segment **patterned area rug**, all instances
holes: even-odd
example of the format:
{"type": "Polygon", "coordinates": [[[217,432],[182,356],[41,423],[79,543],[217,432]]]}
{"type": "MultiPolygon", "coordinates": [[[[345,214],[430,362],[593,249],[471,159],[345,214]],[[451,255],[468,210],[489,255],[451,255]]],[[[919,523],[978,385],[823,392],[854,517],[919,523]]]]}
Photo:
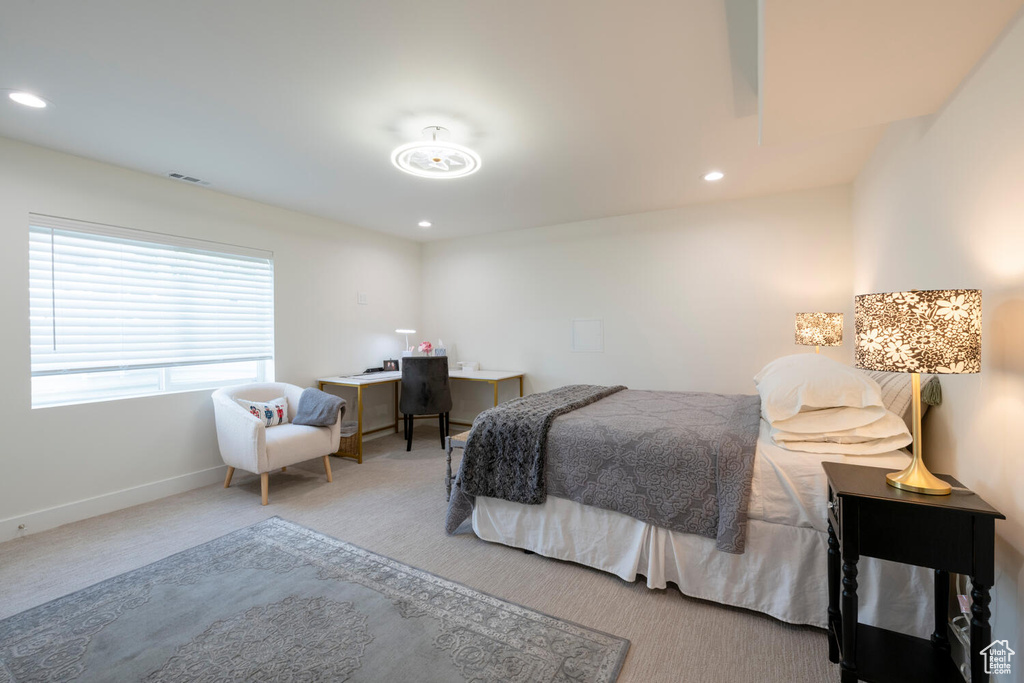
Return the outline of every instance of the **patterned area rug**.
{"type": "Polygon", "coordinates": [[[537,613],[275,517],[260,523],[0,621],[0,683],[31,681],[306,681],[529,682],[560,681],[610,683],[616,680],[630,641],[537,613]]]}

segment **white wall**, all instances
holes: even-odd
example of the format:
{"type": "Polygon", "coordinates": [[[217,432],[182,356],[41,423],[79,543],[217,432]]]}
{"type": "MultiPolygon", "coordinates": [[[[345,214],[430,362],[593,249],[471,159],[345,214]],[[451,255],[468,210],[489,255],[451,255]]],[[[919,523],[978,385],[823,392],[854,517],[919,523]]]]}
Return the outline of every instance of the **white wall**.
{"type": "MultiPolygon", "coordinates": [[[[0,283],[0,384],[2,391],[3,436],[0,445],[0,541],[12,537],[19,522],[28,524],[28,532],[208,483],[222,477],[208,391],[31,410],[27,275],[28,213],[34,212],[230,243],[274,251],[275,264],[276,334],[276,379],[308,386],[318,377],[361,370],[401,351],[395,327],[416,325],[419,303],[413,294],[419,282],[420,245],[408,241],[0,138],[0,283]],[[370,305],[357,305],[356,290],[368,292],[370,305]]],[[[367,409],[366,417],[371,424],[390,421],[393,407],[390,394],[367,409]]]]}
{"type": "MultiPolygon", "coordinates": [[[[423,247],[422,316],[426,337],[455,346],[455,360],[476,360],[485,368],[527,371],[527,393],[570,383],[625,384],[632,388],[754,393],[751,377],[767,362],[781,355],[814,350],[794,345],[794,314],[798,311],[830,310],[852,311],[852,245],[849,187],[837,187],[431,243],[423,247]],[[602,353],[571,353],[570,324],[572,318],[603,318],[606,350],[602,353]]],[[[482,398],[456,384],[456,412],[462,415],[482,398]]],[[[853,358],[850,345],[821,351],[844,361],[853,358]]]]}
{"type": "Polygon", "coordinates": [[[998,43],[938,114],[893,124],[855,184],[854,211],[856,254],[855,290],[859,293],[910,289],[979,288],[983,290],[983,368],[980,375],[942,377],[944,404],[928,414],[923,442],[926,461],[934,471],[951,472],[1009,518],[996,524],[998,579],[993,594],[993,636],[1008,639],[1019,653],[1024,642],[1021,617],[1024,612],[1024,561],[1024,439],[1020,430],[1024,422],[1024,123],[1024,22],[1020,14],[998,43]]]}
{"type": "MultiPolygon", "coordinates": [[[[327,221],[0,138],[0,320],[0,375],[4,437],[0,452],[0,541],[9,537],[20,520],[33,530],[216,480],[221,476],[207,391],[31,411],[28,343],[27,214],[36,212],[246,245],[275,251],[277,375],[280,380],[309,385],[317,376],[361,369],[399,352],[395,327],[416,326],[418,340],[443,338],[459,360],[477,360],[486,368],[524,370],[529,393],[572,382],[623,383],[635,388],[753,392],[751,377],[764,363],[783,354],[814,351],[793,345],[793,314],[800,310],[842,310],[851,336],[853,293],[911,288],[982,287],[985,306],[985,355],[982,375],[943,378],[945,403],[929,415],[925,437],[926,456],[935,470],[952,472],[1009,516],[997,525],[999,575],[994,595],[995,635],[1024,645],[1019,617],[1024,610],[1024,457],[1015,427],[1024,423],[1024,130],[1019,64],[1024,64],[1024,25],[1020,19],[939,114],[893,125],[853,188],[829,188],[419,245],[327,221]],[[605,353],[576,355],[569,350],[570,319],[593,317],[605,322],[605,353]],[[356,289],[369,292],[370,306],[356,306],[356,289]]],[[[457,383],[457,413],[468,417],[489,400],[489,388],[457,383]]],[[[368,409],[368,421],[377,425],[390,419],[390,393],[368,409]]],[[[826,353],[846,362],[852,358],[850,342],[826,353]]]]}

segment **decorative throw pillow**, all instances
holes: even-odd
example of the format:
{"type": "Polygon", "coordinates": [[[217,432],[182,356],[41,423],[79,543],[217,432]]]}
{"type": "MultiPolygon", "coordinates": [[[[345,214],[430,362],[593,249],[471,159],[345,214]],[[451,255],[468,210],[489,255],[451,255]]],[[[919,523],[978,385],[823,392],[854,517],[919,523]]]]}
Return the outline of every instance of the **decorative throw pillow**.
{"type": "MultiPolygon", "coordinates": [[[[807,411],[840,408],[883,408],[880,388],[875,381],[856,369],[818,354],[803,353],[782,357],[766,365],[754,379],[761,398],[762,415],[770,422],[785,420],[807,411]]],[[[880,410],[871,418],[857,424],[848,424],[820,429],[788,429],[788,431],[831,431],[862,426],[880,418],[885,410],[880,410]]]]}
{"type": "Polygon", "coordinates": [[[236,399],[237,403],[253,415],[262,420],[266,427],[270,427],[286,423],[288,422],[288,406],[286,397],[282,397],[266,402],[259,402],[240,399],[236,399]]]}
{"type": "MultiPolygon", "coordinates": [[[[877,371],[862,370],[860,371],[878,383],[880,387],[882,399],[886,409],[901,417],[909,429],[913,430],[912,389],[912,382],[910,373],[900,373],[877,371]]],[[[926,394],[925,390],[928,386],[939,382],[937,377],[933,376],[926,380],[922,379],[922,393],[926,394]]],[[[922,419],[927,412],[930,404],[922,400],[922,419]]]]}

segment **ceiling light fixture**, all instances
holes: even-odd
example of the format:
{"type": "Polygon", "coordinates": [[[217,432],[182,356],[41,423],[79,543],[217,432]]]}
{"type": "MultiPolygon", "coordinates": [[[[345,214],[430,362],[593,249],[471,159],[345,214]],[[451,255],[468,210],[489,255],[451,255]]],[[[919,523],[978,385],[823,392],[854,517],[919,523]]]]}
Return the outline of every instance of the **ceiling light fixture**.
{"type": "Polygon", "coordinates": [[[720,180],[724,177],[724,173],[720,171],[714,170],[704,175],[703,178],[706,181],[712,182],[720,180]]]}
{"type": "Polygon", "coordinates": [[[418,223],[418,227],[425,228],[430,228],[432,225],[431,221],[423,220],[418,223]]]}
{"type": "Polygon", "coordinates": [[[472,174],[479,170],[481,163],[479,155],[469,148],[447,141],[448,130],[439,126],[427,126],[422,132],[431,139],[405,144],[395,149],[391,156],[392,163],[400,170],[419,177],[441,179],[464,177],[472,174]]]}
{"type": "Polygon", "coordinates": [[[20,91],[9,92],[9,98],[15,102],[33,108],[44,108],[47,106],[47,102],[41,98],[31,93],[20,91]]]}

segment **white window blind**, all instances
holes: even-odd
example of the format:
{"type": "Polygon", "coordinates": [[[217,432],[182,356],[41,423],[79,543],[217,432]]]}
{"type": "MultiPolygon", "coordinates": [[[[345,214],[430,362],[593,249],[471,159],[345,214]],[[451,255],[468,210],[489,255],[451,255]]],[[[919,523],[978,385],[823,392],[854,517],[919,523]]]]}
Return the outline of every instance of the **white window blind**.
{"type": "Polygon", "coordinates": [[[30,216],[30,284],[31,370],[33,378],[61,375],[136,371],[146,369],[273,360],[273,264],[272,253],[34,214],[30,216]]]}

